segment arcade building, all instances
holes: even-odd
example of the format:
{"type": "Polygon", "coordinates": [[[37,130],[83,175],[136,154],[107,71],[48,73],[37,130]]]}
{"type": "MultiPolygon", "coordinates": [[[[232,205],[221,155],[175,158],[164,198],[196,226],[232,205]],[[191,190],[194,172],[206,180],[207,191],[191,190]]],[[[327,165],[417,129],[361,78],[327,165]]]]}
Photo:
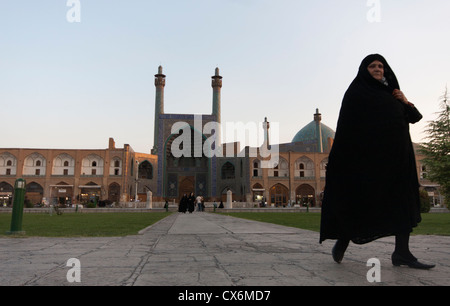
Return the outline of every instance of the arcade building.
{"type": "MultiPolygon", "coordinates": [[[[192,193],[203,196],[207,202],[226,200],[227,191],[232,190],[233,201],[249,207],[264,203],[270,206],[280,206],[307,205],[320,207],[325,183],[325,171],[335,132],[323,123],[319,109],[314,113],[312,121],[299,130],[291,142],[277,145],[277,162],[270,167],[265,166],[267,157],[260,152],[261,148],[240,147],[240,142],[222,143],[220,137],[204,133],[208,126],[215,126],[214,135],[220,135],[221,113],[222,78],[217,67],[212,78],[212,111],[202,115],[186,114],[169,114],[164,112],[164,94],[166,79],[161,65],[155,77],[155,98],[154,139],[153,148],[150,153],[135,152],[129,144],[117,149],[114,139],[110,137],[107,149],[98,150],[82,149],[48,149],[0,148],[0,206],[12,205],[14,180],[23,177],[26,181],[26,201],[31,204],[68,204],[97,202],[118,204],[137,200],[145,203],[150,190],[153,203],[162,203],[168,200],[178,202],[184,193],[192,193]],[[204,146],[223,153],[210,156],[203,151],[204,146]],[[185,153],[181,156],[173,153],[174,146],[185,153]],[[180,143],[180,135],[191,140],[180,143]],[[172,128],[181,122],[185,125],[172,128]]],[[[426,179],[426,168],[421,162],[422,157],[416,150],[417,169],[421,183],[428,192],[433,203],[441,203],[438,186],[426,179]]],[[[270,147],[269,136],[270,123],[265,119],[262,123],[265,133],[263,146],[270,147]]],[[[352,189],[349,185],[349,198],[352,189]]]]}

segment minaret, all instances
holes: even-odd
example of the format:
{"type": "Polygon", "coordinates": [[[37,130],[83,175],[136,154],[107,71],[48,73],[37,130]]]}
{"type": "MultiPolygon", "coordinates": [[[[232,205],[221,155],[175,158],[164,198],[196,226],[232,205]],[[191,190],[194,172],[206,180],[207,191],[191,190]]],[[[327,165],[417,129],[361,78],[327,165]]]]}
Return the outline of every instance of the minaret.
{"type": "Polygon", "coordinates": [[[270,145],[269,140],[269,132],[270,124],[267,120],[267,117],[265,117],[265,121],[263,122],[264,138],[264,144],[265,144],[268,149],[270,145]]]}
{"type": "Polygon", "coordinates": [[[219,75],[219,68],[215,68],[215,74],[212,78],[213,96],[213,109],[212,114],[216,116],[218,124],[219,123],[221,123],[221,96],[222,80],[222,76],[219,75]]]}
{"type": "Polygon", "coordinates": [[[155,109],[154,132],[154,144],[152,154],[157,154],[158,149],[159,123],[159,115],[164,113],[164,97],[165,77],[167,77],[163,74],[163,70],[162,66],[158,66],[158,74],[155,75],[155,84],[156,90],[155,105],[155,109]]]}
{"type": "Polygon", "coordinates": [[[219,73],[219,69],[218,66],[215,70],[215,74],[212,78],[213,97],[213,101],[212,114],[216,116],[216,121],[218,124],[218,131],[215,131],[216,135],[216,147],[221,145],[221,97],[222,79],[222,75],[221,77],[219,73]]]}
{"type": "Polygon", "coordinates": [[[323,147],[321,123],[321,114],[319,113],[319,109],[316,109],[316,113],[314,115],[314,120],[316,123],[316,128],[317,146],[318,144],[317,148],[319,153],[323,153],[323,147]]]}

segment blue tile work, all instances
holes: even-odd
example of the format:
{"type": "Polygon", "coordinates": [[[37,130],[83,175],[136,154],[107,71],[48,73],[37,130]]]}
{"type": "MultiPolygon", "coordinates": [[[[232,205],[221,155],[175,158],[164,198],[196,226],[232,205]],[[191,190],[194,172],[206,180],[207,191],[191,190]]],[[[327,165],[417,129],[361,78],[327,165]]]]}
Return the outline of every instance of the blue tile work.
{"type": "Polygon", "coordinates": [[[168,174],[168,181],[167,192],[167,196],[172,197],[178,198],[178,175],[176,174],[168,174]]]}
{"type": "Polygon", "coordinates": [[[206,197],[208,196],[207,175],[206,173],[205,173],[198,173],[196,176],[196,191],[195,189],[196,194],[201,196],[206,197]]]}
{"type": "Polygon", "coordinates": [[[217,195],[217,157],[215,156],[213,156],[211,160],[211,173],[210,177],[211,181],[211,195],[212,197],[216,197],[217,195]]]}
{"type": "MultiPolygon", "coordinates": [[[[298,132],[293,139],[291,143],[303,142],[304,144],[308,144],[317,143],[321,136],[323,151],[329,151],[331,148],[328,147],[328,138],[334,139],[336,133],[330,128],[324,124],[320,123],[321,134],[318,133],[317,122],[312,121],[298,132]]],[[[318,145],[315,149],[316,152],[318,150],[319,146],[318,145]]]]}
{"type": "MultiPolygon", "coordinates": [[[[188,114],[160,114],[158,122],[158,149],[157,147],[158,163],[157,188],[157,197],[172,196],[172,192],[174,194],[175,190],[170,189],[168,185],[164,188],[165,183],[166,167],[166,158],[164,148],[166,139],[164,139],[164,129],[171,129],[171,126],[165,126],[165,122],[169,121],[173,123],[173,120],[193,122],[200,115],[188,114]]],[[[210,190],[212,196],[216,196],[217,192],[217,168],[216,170],[217,163],[215,155],[209,163],[209,173],[211,174],[204,178],[204,183],[206,195],[208,197],[208,190],[210,190]],[[208,176],[210,179],[208,185],[208,176]]],[[[202,123],[202,129],[207,122],[216,122],[216,115],[201,115],[202,123]]],[[[196,186],[200,186],[198,182],[196,186]]],[[[171,178],[168,179],[168,184],[171,178]]]]}
{"type": "Polygon", "coordinates": [[[160,114],[159,118],[158,135],[158,152],[157,150],[158,158],[158,167],[157,188],[157,196],[162,198],[163,194],[163,176],[164,170],[163,172],[165,160],[163,149],[162,149],[164,145],[163,134],[163,121],[161,117],[165,115],[161,114],[160,114]]]}

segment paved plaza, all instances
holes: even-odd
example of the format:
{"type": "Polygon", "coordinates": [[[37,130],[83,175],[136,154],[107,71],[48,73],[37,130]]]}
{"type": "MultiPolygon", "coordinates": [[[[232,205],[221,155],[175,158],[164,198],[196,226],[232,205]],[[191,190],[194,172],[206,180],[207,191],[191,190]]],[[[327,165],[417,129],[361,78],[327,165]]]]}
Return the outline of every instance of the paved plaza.
{"type": "Polygon", "coordinates": [[[321,246],[318,233],[294,228],[245,220],[217,214],[197,213],[191,214],[173,214],[134,236],[89,238],[0,238],[0,285],[15,285],[43,286],[54,285],[76,285],[151,286],[318,286],[368,285],[450,286],[450,237],[430,236],[411,236],[411,250],[420,260],[437,264],[436,268],[428,271],[416,270],[405,267],[394,267],[389,259],[394,248],[394,237],[385,238],[363,246],[350,245],[342,264],[336,264],[330,255],[334,241],[325,241],[321,246]],[[379,272],[381,283],[368,283],[367,274],[374,267],[366,265],[370,258],[378,258],[381,264],[379,272]],[[69,282],[67,276],[73,266],[66,266],[71,257],[80,261],[79,282],[69,282]]]}

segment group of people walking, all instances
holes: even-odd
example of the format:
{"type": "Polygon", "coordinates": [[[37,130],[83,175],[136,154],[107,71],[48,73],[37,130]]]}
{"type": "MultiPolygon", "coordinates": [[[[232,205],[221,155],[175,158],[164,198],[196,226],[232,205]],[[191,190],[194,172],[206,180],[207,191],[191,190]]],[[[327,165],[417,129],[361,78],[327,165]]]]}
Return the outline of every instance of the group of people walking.
{"type": "MultiPolygon", "coordinates": [[[[195,196],[193,192],[192,191],[189,195],[185,194],[183,196],[180,200],[178,211],[184,213],[188,212],[190,213],[194,212],[194,211],[197,206],[197,211],[202,212],[205,210],[204,198],[200,195],[196,197],[195,196]]],[[[218,208],[222,208],[224,207],[222,201],[221,202],[218,208]]],[[[218,206],[217,205],[215,201],[214,203],[214,207],[218,206]]]]}
{"type": "Polygon", "coordinates": [[[184,194],[180,201],[178,211],[184,213],[188,212],[191,213],[195,210],[195,206],[197,205],[197,211],[204,211],[205,206],[204,205],[204,201],[202,196],[197,196],[196,198],[192,192],[188,195],[184,194]]]}

